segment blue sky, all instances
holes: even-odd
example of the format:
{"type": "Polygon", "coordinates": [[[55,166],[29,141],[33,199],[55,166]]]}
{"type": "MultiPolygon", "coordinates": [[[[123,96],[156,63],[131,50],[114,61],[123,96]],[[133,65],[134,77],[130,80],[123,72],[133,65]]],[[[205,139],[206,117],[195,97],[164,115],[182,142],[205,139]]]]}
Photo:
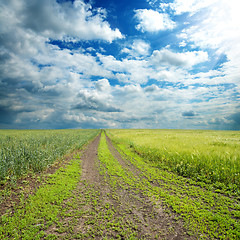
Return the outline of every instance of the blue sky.
{"type": "Polygon", "coordinates": [[[240,106],[239,102],[240,76],[240,3],[236,0],[134,0],[130,1],[104,0],[87,1],[49,0],[14,0],[0,1],[0,128],[32,129],[85,128],[150,128],[240,130],[240,106]]]}

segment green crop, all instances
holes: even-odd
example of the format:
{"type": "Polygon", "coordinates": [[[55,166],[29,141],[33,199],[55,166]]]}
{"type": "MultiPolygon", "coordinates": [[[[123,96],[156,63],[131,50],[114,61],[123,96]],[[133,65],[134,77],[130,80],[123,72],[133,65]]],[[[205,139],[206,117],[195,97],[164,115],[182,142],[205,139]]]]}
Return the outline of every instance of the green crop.
{"type": "Polygon", "coordinates": [[[154,201],[158,204],[159,202],[163,204],[172,211],[177,214],[177,218],[181,219],[185,222],[185,226],[200,239],[240,239],[239,216],[240,212],[239,203],[239,195],[230,197],[212,190],[211,185],[205,184],[203,188],[198,182],[192,179],[179,176],[178,174],[167,171],[158,167],[158,163],[142,157],[136,153],[132,146],[123,142],[115,141],[114,144],[124,159],[130,162],[139,172],[138,176],[134,174],[127,166],[121,166],[109,156],[105,160],[105,165],[112,173],[113,178],[117,179],[113,182],[126,188],[127,187],[134,189],[135,193],[140,192],[154,201]],[[121,184],[121,178],[125,182],[121,184]]]}
{"type": "MultiPolygon", "coordinates": [[[[46,236],[45,230],[59,221],[59,216],[64,210],[63,201],[73,196],[72,192],[76,187],[77,183],[79,182],[81,170],[80,162],[80,158],[77,154],[72,160],[69,165],[64,168],[63,167],[57,170],[54,174],[50,176],[46,183],[42,185],[34,195],[30,195],[26,202],[23,202],[15,209],[13,214],[9,213],[4,214],[0,219],[0,239],[40,239],[46,236]]],[[[46,239],[55,239],[54,236],[49,235],[46,239]]]]}
{"type": "Polygon", "coordinates": [[[235,194],[240,194],[240,131],[214,131],[192,130],[109,130],[108,132],[115,141],[124,142],[137,152],[141,156],[157,165],[158,168],[169,170],[185,177],[189,177],[200,182],[207,184],[211,183],[218,189],[228,191],[235,194]]]}
{"type": "Polygon", "coordinates": [[[95,136],[100,131],[96,130],[0,130],[0,180],[13,179],[13,180],[31,171],[36,172],[40,172],[53,163],[56,159],[60,159],[62,157],[68,152],[79,148],[95,136]]]}

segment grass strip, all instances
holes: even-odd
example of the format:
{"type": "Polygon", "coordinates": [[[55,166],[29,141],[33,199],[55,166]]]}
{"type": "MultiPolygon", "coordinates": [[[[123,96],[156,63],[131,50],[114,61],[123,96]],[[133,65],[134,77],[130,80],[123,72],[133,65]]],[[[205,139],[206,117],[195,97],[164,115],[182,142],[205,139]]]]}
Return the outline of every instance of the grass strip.
{"type": "Polygon", "coordinates": [[[25,203],[22,198],[22,203],[15,210],[13,214],[9,213],[4,214],[1,218],[0,233],[0,239],[40,239],[44,237],[47,237],[44,231],[50,226],[55,223],[59,220],[58,216],[63,210],[62,204],[64,200],[72,196],[72,191],[75,189],[80,177],[81,171],[80,163],[80,159],[79,155],[75,155],[75,157],[71,161],[65,168],[61,167],[55,173],[49,177],[45,183],[37,190],[36,194],[30,196],[25,203]]]}
{"type": "MultiPolygon", "coordinates": [[[[112,155],[108,147],[106,140],[106,136],[104,132],[102,132],[98,150],[98,156],[100,163],[99,171],[112,190],[111,197],[121,206],[121,200],[116,192],[118,186],[119,187],[124,189],[128,188],[123,179],[126,174],[124,170],[119,163],[112,155]]],[[[138,226],[130,220],[126,220],[127,209],[119,211],[121,216],[115,220],[113,219],[107,222],[107,226],[118,232],[116,236],[120,239],[126,239],[131,240],[138,239],[138,226]]],[[[143,239],[145,238],[140,238],[143,239]]]]}
{"type": "MultiPolygon", "coordinates": [[[[106,137],[103,132],[99,146],[99,159],[101,163],[100,168],[100,174],[104,176],[106,180],[113,190],[117,190],[122,189],[132,193],[130,194],[133,196],[143,193],[148,197],[150,192],[148,190],[149,186],[145,183],[141,177],[135,174],[128,168],[123,167],[119,162],[112,154],[109,149],[106,141],[106,137]]],[[[133,236],[139,239],[139,235],[142,228],[142,223],[140,219],[135,219],[135,224],[132,228],[132,232],[133,236]]],[[[164,239],[166,235],[170,233],[167,231],[174,231],[174,229],[162,229],[164,232],[152,229],[152,230],[156,235],[155,239],[164,239]]],[[[131,207],[136,207],[129,205],[125,212],[132,211],[131,207]]],[[[116,198],[120,203],[122,198],[117,195],[116,194],[116,198]]],[[[146,236],[142,236],[142,239],[149,239],[146,232],[146,236]]],[[[128,239],[126,235],[124,239],[128,239]]]]}

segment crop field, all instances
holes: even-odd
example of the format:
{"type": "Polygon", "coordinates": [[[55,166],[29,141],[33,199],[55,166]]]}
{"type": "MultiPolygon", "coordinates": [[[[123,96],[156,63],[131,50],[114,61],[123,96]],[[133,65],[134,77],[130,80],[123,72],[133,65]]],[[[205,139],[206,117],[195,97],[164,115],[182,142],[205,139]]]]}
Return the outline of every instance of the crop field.
{"type": "Polygon", "coordinates": [[[207,184],[212,183],[214,187],[221,189],[228,190],[232,193],[240,194],[240,132],[228,131],[216,131],[166,130],[111,130],[110,133],[113,139],[126,143],[130,146],[143,157],[155,164],[158,168],[168,170],[176,173],[181,176],[188,177],[207,184]]]}
{"type": "Polygon", "coordinates": [[[69,151],[80,148],[85,143],[96,135],[98,131],[94,130],[20,130],[0,130],[0,181],[8,179],[14,180],[30,171],[37,172],[41,171],[45,168],[50,165],[58,158],[60,158],[69,151]]]}
{"type": "MultiPolygon", "coordinates": [[[[60,155],[51,156],[51,163],[57,158],[64,163],[51,174],[44,175],[48,164],[34,170],[31,164],[27,164],[26,171],[42,171],[43,177],[33,191],[29,195],[24,194],[38,177],[27,182],[10,168],[2,178],[2,192],[8,181],[12,182],[12,177],[23,179],[20,185],[17,181],[13,186],[16,192],[20,192],[17,202],[14,197],[6,200],[13,203],[2,215],[0,221],[0,239],[172,239],[240,239],[240,229],[239,154],[240,133],[236,132],[165,130],[108,130],[104,131],[86,130],[64,130],[60,131],[32,131],[20,132],[2,131],[0,135],[5,143],[4,150],[9,146],[6,142],[9,138],[18,139],[16,146],[27,145],[32,138],[43,143],[32,145],[31,151],[42,149],[43,153],[47,144],[50,150],[59,145],[62,150],[60,155]]],[[[8,203],[3,199],[1,207],[8,203]]]]}

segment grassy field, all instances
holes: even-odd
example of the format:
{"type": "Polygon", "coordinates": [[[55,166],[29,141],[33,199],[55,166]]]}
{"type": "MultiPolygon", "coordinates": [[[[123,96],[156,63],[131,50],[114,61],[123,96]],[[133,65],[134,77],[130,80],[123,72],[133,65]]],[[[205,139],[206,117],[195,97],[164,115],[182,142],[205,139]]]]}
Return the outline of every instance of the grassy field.
{"type": "MultiPolygon", "coordinates": [[[[204,184],[205,185],[199,184],[199,181],[180,176],[176,173],[172,173],[164,168],[159,167],[157,159],[155,162],[151,157],[149,161],[146,157],[142,157],[133,146],[136,141],[132,142],[134,138],[133,135],[139,133],[152,132],[151,136],[154,135],[154,131],[144,130],[139,131],[135,130],[119,130],[112,130],[108,132],[121,155],[125,158],[141,172],[139,181],[132,178],[132,182],[128,177],[130,175],[125,173],[125,177],[132,187],[138,191],[142,191],[146,195],[150,197],[157,204],[161,203],[173,210],[173,213],[177,213],[178,217],[177,218],[183,219],[189,231],[199,239],[240,239],[240,226],[239,222],[240,214],[240,195],[236,193],[232,197],[227,196],[227,192],[222,191],[220,193],[210,185],[204,184]],[[116,135],[126,138],[120,140],[116,135]]],[[[176,136],[178,131],[164,131],[170,134],[175,132],[176,136]]],[[[150,144],[150,138],[148,138],[148,144],[150,144]]],[[[181,146],[176,149],[180,150],[181,146]]]]}
{"type": "Polygon", "coordinates": [[[40,172],[49,166],[57,159],[62,157],[68,152],[78,149],[98,134],[99,130],[0,130],[0,181],[5,181],[10,180],[15,181],[18,177],[22,176],[30,171],[36,172],[40,172]]]}
{"type": "MultiPolygon", "coordinates": [[[[0,218],[0,239],[124,239],[135,240],[140,239],[226,239],[231,240],[240,239],[240,199],[238,179],[233,178],[229,181],[224,180],[234,172],[239,174],[239,152],[237,148],[239,141],[239,132],[193,131],[165,130],[106,130],[107,136],[104,131],[82,151],[76,151],[68,162],[42,181],[36,190],[27,196],[23,195],[27,192],[20,186],[21,193],[20,202],[9,208],[0,218]],[[220,174],[223,178],[209,178],[207,173],[217,171],[218,165],[229,170],[220,174]],[[184,169],[189,165],[194,173],[183,170],[179,171],[179,166],[184,169]],[[197,163],[203,159],[204,164],[197,163]]],[[[53,141],[59,137],[73,139],[66,152],[79,147],[83,144],[96,136],[99,131],[65,130],[63,131],[25,131],[32,136],[51,137],[51,144],[57,145],[58,141],[53,141]]],[[[10,131],[3,137],[21,137],[27,141],[27,134],[20,135],[10,131]]]]}
{"type": "Polygon", "coordinates": [[[229,194],[240,194],[240,131],[227,131],[175,130],[110,130],[108,132],[115,141],[123,142],[134,149],[139,154],[146,159],[154,163],[156,167],[176,173],[182,176],[191,178],[203,184],[210,184],[214,187],[225,192],[229,190],[229,194]]]}

